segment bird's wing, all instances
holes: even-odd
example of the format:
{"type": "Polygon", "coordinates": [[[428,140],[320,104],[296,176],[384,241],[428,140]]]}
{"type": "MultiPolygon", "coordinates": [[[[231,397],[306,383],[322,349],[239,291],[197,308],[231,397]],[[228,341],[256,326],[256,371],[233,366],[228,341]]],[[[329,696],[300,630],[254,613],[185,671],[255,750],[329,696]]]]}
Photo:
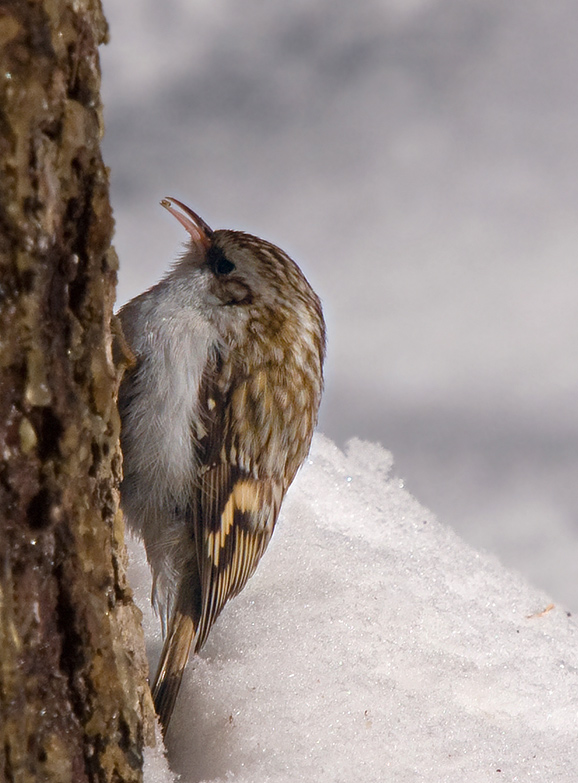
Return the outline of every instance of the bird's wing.
{"type": "Polygon", "coordinates": [[[272,479],[257,479],[235,466],[225,463],[208,467],[202,472],[196,512],[194,516],[194,532],[201,589],[200,615],[195,632],[195,650],[199,650],[204,643],[211,627],[228,599],[240,592],[255,569],[270,540],[283,496],[283,488],[279,482],[272,479]]]}
{"type": "Polygon", "coordinates": [[[266,426],[256,426],[251,415],[261,404],[249,393],[250,377],[233,385],[218,382],[224,376],[218,358],[214,370],[206,375],[199,394],[201,414],[197,422],[196,449],[200,463],[198,478],[190,509],[201,595],[196,597],[196,613],[194,648],[197,652],[204,643],[211,627],[228,599],[240,592],[255,569],[270,540],[286,487],[283,475],[269,475],[262,469],[270,445],[264,437],[266,426]],[[235,420],[232,414],[233,408],[238,416],[235,420]],[[246,430],[243,438],[243,424],[246,430]]]}

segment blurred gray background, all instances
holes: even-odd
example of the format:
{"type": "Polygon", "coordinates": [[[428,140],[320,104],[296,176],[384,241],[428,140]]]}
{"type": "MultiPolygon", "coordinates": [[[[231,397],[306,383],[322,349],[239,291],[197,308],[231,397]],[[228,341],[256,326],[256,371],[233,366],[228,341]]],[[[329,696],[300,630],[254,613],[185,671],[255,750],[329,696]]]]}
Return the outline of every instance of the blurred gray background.
{"type": "Polygon", "coordinates": [[[578,386],[576,289],[578,285],[578,6],[574,0],[280,0],[165,0],[103,0],[112,42],[101,51],[106,131],[104,149],[111,175],[120,262],[119,305],[157,281],[185,240],[183,229],[157,203],[167,194],[187,202],[212,226],[243,229],[278,243],[297,260],[324,301],[329,333],[329,354],[320,429],[340,444],[353,435],[380,442],[394,453],[397,471],[410,491],[475,546],[491,550],[569,610],[578,611],[578,386]]]}

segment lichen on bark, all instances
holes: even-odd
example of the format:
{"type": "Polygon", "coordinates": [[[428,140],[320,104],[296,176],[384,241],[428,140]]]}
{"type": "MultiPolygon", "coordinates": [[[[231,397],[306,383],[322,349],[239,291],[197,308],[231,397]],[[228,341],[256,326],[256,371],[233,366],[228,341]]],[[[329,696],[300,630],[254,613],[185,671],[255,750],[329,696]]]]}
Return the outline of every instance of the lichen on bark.
{"type": "Polygon", "coordinates": [[[98,45],[106,40],[107,26],[98,0],[3,0],[0,15],[0,781],[141,781],[143,745],[152,741],[152,714],[139,616],[125,578],[122,518],[118,506],[118,484],[121,466],[116,395],[119,377],[112,360],[110,327],[118,263],[111,242],[113,223],[108,194],[108,177],[100,153],[102,130],[98,45]]]}

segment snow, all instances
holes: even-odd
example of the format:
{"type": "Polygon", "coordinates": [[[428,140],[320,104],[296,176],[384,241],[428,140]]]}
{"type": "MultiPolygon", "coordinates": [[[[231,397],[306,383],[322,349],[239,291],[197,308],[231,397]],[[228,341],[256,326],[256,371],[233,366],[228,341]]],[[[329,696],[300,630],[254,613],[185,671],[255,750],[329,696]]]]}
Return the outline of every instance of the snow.
{"type": "MultiPolygon", "coordinates": [[[[227,781],[259,783],[308,780],[331,783],[392,781],[396,783],[505,782],[575,783],[578,778],[578,632],[573,618],[490,556],[474,551],[423,507],[405,489],[392,470],[392,456],[379,446],[353,439],[343,454],[327,437],[316,435],[310,456],[288,493],[273,540],[254,577],[240,596],[226,606],[200,656],[190,662],[167,739],[169,764],[182,783],[227,781]]],[[[132,541],[131,579],[145,618],[145,631],[153,670],[161,647],[159,625],[148,605],[149,577],[141,548],[132,541]]],[[[173,781],[159,748],[148,752],[146,783],[173,781]]]]}

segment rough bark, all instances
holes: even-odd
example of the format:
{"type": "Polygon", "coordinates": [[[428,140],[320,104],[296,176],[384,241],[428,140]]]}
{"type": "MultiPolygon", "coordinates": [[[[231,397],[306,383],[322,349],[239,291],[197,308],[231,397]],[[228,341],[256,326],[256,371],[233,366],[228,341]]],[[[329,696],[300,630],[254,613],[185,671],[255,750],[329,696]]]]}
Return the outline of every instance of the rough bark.
{"type": "Polygon", "coordinates": [[[118,509],[119,422],[115,401],[119,375],[112,362],[110,326],[118,261],[110,245],[113,228],[107,177],[99,147],[102,132],[98,46],[108,34],[99,0],[2,0],[0,7],[0,701],[0,781],[141,781],[143,744],[151,740],[151,712],[139,615],[125,579],[122,517],[118,509]]]}

